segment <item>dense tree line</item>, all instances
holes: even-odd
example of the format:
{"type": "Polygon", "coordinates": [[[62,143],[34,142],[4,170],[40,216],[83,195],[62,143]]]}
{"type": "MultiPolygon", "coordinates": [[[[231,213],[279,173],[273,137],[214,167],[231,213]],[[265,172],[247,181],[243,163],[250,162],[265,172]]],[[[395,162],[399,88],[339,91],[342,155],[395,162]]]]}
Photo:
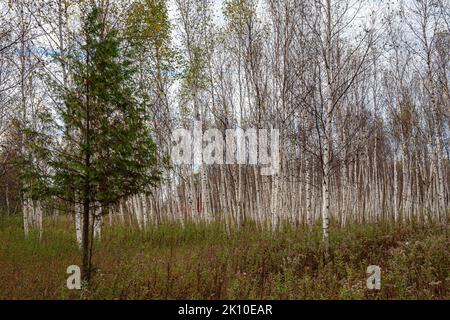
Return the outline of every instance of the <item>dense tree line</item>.
{"type": "MultiPolygon", "coordinates": [[[[225,0],[221,5],[222,14],[217,14],[217,5],[207,0],[144,0],[126,1],[2,0],[0,4],[0,125],[1,146],[0,163],[0,203],[4,214],[23,213],[25,234],[33,224],[42,230],[42,214],[54,217],[61,213],[74,216],[78,240],[82,240],[81,211],[96,217],[95,234],[99,237],[102,217],[109,217],[109,223],[133,224],[144,230],[147,224],[167,221],[190,222],[208,222],[220,218],[227,227],[253,222],[262,227],[277,228],[281,223],[304,224],[322,222],[325,245],[328,241],[330,222],[339,227],[352,222],[369,223],[383,220],[399,223],[447,222],[449,210],[450,38],[450,3],[446,0],[366,1],[305,0],[225,0]],[[139,126],[156,146],[155,159],[145,162],[135,150],[131,154],[136,166],[147,172],[157,169],[162,179],[152,179],[145,185],[126,183],[134,167],[114,167],[117,157],[99,164],[95,183],[101,190],[99,199],[88,190],[84,197],[93,200],[84,212],[79,204],[80,195],[64,188],[64,203],[59,193],[41,191],[55,186],[53,181],[41,178],[37,185],[30,174],[20,174],[24,159],[40,170],[55,175],[55,161],[43,157],[32,141],[45,146],[75,140],[87,120],[70,108],[84,92],[80,75],[87,65],[97,70],[98,93],[95,98],[120,109],[122,99],[133,98],[139,126]],[[173,130],[179,127],[194,131],[194,123],[201,123],[201,129],[218,128],[224,137],[227,129],[277,129],[280,133],[280,172],[270,176],[261,175],[262,167],[253,165],[173,165],[170,160],[173,130]],[[86,43],[86,13],[95,8],[102,9],[95,19],[102,29],[94,39],[118,43],[113,61],[117,67],[126,65],[134,70],[125,77],[118,69],[97,69],[98,65],[86,62],[88,53],[78,56],[78,68],[71,63],[86,43]],[[73,111],[64,122],[58,112],[61,107],[73,111]],[[57,123],[64,139],[48,124],[50,119],[57,123]],[[116,190],[118,185],[127,185],[129,193],[116,190]]],[[[114,128],[97,125],[93,131],[100,146],[119,144],[132,147],[138,140],[110,140],[114,128]]],[[[60,183],[78,190],[76,176],[66,170],[60,183]]],[[[79,149],[66,145],[73,157],[82,156],[84,144],[79,149]]],[[[133,115],[123,113],[122,123],[133,123],[133,115]]],[[[57,168],[68,168],[69,159],[59,161],[57,168]]]]}

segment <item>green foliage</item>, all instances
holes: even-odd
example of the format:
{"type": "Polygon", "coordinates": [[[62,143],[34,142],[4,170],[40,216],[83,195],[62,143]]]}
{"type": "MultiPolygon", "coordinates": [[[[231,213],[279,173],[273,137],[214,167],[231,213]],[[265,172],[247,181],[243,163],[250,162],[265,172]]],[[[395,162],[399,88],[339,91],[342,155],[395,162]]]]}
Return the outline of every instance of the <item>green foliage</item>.
{"type": "Polygon", "coordinates": [[[158,87],[155,83],[160,84],[164,80],[169,81],[176,77],[176,72],[175,68],[177,59],[176,51],[171,46],[171,26],[168,15],[166,0],[141,0],[133,3],[126,18],[124,33],[124,37],[134,50],[138,52],[140,68],[146,70],[140,76],[148,80],[146,73],[150,73],[151,83],[158,87]]]}
{"type": "Polygon", "coordinates": [[[152,47],[157,50],[167,50],[170,43],[170,34],[171,28],[168,16],[165,0],[141,0],[133,3],[127,18],[126,25],[126,38],[132,43],[146,46],[149,41],[152,47]]]}
{"type": "Polygon", "coordinates": [[[90,201],[111,204],[123,197],[141,192],[149,192],[151,187],[159,180],[158,162],[156,156],[156,146],[152,140],[149,125],[150,119],[146,111],[148,107],[143,99],[136,93],[135,69],[133,51],[125,50],[123,38],[119,36],[117,30],[106,30],[101,18],[101,10],[94,6],[86,16],[82,32],[83,42],[69,58],[71,84],[69,88],[58,88],[62,95],[63,103],[57,107],[57,115],[45,118],[49,129],[39,132],[31,130],[26,131],[31,160],[25,167],[23,178],[29,181],[40,181],[39,188],[34,185],[35,195],[41,197],[56,196],[65,200],[73,200],[74,194],[81,194],[88,186],[90,201]],[[44,170],[35,163],[44,163],[50,167],[44,170]]]}
{"type": "Polygon", "coordinates": [[[242,36],[245,32],[245,29],[248,28],[252,20],[257,20],[256,9],[257,11],[257,3],[253,0],[226,0],[224,6],[224,14],[229,24],[229,28],[234,32],[242,36]]]}
{"type": "Polygon", "coordinates": [[[182,9],[181,20],[183,27],[182,36],[181,36],[185,54],[180,59],[182,70],[180,95],[182,108],[181,113],[186,114],[193,112],[195,117],[199,111],[199,97],[202,91],[210,90],[212,73],[210,69],[213,50],[217,35],[213,29],[211,5],[211,1],[193,1],[188,4],[182,9]],[[190,102],[194,107],[190,110],[186,107],[190,102]]]}

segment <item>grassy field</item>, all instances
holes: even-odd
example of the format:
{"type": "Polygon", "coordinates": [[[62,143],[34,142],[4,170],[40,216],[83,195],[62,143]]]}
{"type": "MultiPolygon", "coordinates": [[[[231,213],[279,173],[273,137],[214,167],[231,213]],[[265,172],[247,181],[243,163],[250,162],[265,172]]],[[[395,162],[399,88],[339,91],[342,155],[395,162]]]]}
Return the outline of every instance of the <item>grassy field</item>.
{"type": "Polygon", "coordinates": [[[125,227],[104,228],[101,241],[96,243],[94,253],[95,276],[89,288],[78,291],[71,291],[66,288],[66,267],[80,263],[79,251],[75,242],[74,228],[69,220],[46,220],[44,236],[40,243],[35,234],[24,240],[20,218],[2,218],[0,224],[0,299],[450,299],[450,246],[445,228],[440,226],[400,226],[376,225],[364,226],[354,225],[342,230],[332,229],[331,257],[328,263],[324,263],[320,240],[320,227],[310,229],[286,227],[275,233],[257,230],[250,225],[227,234],[220,225],[198,226],[165,225],[151,228],[145,232],[125,227]],[[369,292],[366,287],[366,270],[369,265],[379,265],[382,270],[382,290],[369,292]]]}

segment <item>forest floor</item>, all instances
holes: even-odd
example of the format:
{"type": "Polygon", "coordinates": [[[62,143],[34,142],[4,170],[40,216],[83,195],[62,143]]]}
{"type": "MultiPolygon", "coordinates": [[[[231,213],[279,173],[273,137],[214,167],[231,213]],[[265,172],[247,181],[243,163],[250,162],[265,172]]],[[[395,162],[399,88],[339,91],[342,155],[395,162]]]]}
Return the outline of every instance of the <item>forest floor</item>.
{"type": "Polygon", "coordinates": [[[45,220],[43,237],[40,242],[37,234],[31,234],[25,241],[20,218],[1,218],[0,223],[0,299],[450,299],[450,246],[447,229],[441,226],[395,226],[386,224],[370,225],[352,225],[343,229],[331,228],[331,255],[328,262],[324,263],[321,245],[321,231],[319,226],[308,228],[287,226],[274,233],[259,230],[249,225],[227,234],[221,225],[199,226],[164,225],[150,228],[145,232],[139,232],[134,228],[121,226],[104,228],[101,240],[95,244],[93,262],[96,269],[90,288],[77,291],[67,290],[66,283],[68,266],[80,264],[80,255],[75,240],[73,222],[62,217],[56,222],[52,219],[45,220]],[[381,291],[371,291],[367,289],[367,268],[371,265],[381,266],[381,291]]]}

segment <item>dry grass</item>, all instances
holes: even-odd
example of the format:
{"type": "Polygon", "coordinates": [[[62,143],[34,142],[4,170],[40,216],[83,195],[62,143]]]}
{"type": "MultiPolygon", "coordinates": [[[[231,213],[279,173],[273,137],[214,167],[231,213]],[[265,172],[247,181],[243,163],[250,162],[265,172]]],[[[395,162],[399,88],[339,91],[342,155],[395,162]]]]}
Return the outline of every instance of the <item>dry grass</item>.
{"type": "Polygon", "coordinates": [[[146,232],[139,232],[134,229],[121,226],[110,228],[105,227],[102,240],[95,245],[94,262],[96,269],[94,279],[90,287],[81,291],[69,291],[66,287],[66,267],[80,262],[79,253],[75,242],[72,222],[62,218],[57,223],[50,219],[45,221],[45,232],[41,243],[34,234],[25,240],[22,233],[20,218],[5,218],[0,220],[0,299],[450,299],[450,246],[444,228],[437,226],[406,226],[376,225],[364,226],[354,225],[342,230],[332,229],[332,253],[330,263],[324,264],[320,243],[320,228],[306,229],[286,226],[276,233],[259,230],[250,225],[227,234],[220,224],[197,226],[166,225],[151,228],[146,232]],[[375,292],[366,290],[366,268],[370,265],[379,265],[382,269],[382,291],[375,292]]]}

